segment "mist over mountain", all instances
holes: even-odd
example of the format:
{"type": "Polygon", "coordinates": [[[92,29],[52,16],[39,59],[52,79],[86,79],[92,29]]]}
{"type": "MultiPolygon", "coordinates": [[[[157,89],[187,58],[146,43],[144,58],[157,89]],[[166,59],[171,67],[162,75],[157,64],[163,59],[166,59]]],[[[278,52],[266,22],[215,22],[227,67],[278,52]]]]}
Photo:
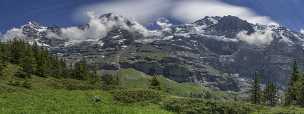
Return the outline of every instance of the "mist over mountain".
{"type": "Polygon", "coordinates": [[[221,0],[227,3],[240,6],[244,6],[249,8],[255,11],[257,14],[262,15],[266,15],[270,17],[277,22],[291,29],[295,30],[299,30],[303,28],[304,21],[300,21],[303,20],[304,20],[304,16],[302,12],[304,9],[302,5],[304,4],[304,1],[300,0],[287,0],[289,1],[283,0],[253,0],[255,1],[249,0],[221,0]]]}

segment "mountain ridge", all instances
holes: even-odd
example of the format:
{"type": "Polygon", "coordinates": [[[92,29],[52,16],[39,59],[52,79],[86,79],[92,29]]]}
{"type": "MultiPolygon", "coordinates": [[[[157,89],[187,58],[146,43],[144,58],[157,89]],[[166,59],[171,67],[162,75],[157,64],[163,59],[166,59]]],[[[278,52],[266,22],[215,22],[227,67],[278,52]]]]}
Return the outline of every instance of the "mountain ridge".
{"type": "MultiPolygon", "coordinates": [[[[39,24],[32,22],[14,30],[23,33],[18,36],[31,42],[35,42],[48,48],[51,53],[59,55],[70,63],[74,63],[82,58],[86,58],[92,63],[97,63],[100,70],[117,70],[121,68],[133,68],[148,74],[155,73],[163,75],[178,82],[194,82],[220,90],[244,91],[243,89],[247,87],[253,73],[256,71],[260,71],[266,80],[273,80],[283,88],[287,84],[286,80],[290,71],[290,65],[293,60],[298,60],[301,66],[304,62],[304,59],[297,55],[304,55],[304,35],[298,32],[292,31],[284,27],[252,24],[233,16],[215,17],[206,17],[190,24],[174,25],[167,20],[159,20],[158,25],[160,26],[158,30],[149,30],[136,22],[125,18],[121,16],[109,13],[101,16],[92,16],[91,20],[88,24],[80,26],[63,28],[57,27],[45,27],[39,24]]],[[[9,39],[8,35],[4,35],[5,40],[9,39]]]]}

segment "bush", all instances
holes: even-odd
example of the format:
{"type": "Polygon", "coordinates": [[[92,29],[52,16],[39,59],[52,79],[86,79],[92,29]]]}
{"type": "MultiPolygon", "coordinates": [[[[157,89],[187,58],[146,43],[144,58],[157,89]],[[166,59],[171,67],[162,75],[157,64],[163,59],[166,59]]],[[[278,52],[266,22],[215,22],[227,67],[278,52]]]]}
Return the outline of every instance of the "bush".
{"type": "Polygon", "coordinates": [[[113,94],[114,100],[115,100],[122,103],[130,103],[145,102],[156,103],[160,101],[161,99],[161,97],[160,92],[152,90],[116,90],[118,91],[114,91],[113,94]]]}
{"type": "Polygon", "coordinates": [[[161,90],[160,83],[157,77],[158,76],[153,76],[151,81],[150,82],[150,89],[159,90],[161,90]]]}
{"type": "Polygon", "coordinates": [[[254,111],[255,110],[253,105],[237,103],[238,102],[221,102],[209,101],[205,101],[200,99],[182,98],[174,98],[168,100],[163,103],[163,108],[170,111],[179,113],[180,114],[247,114],[254,111]]]}
{"type": "Polygon", "coordinates": [[[119,78],[118,76],[110,75],[105,75],[101,77],[102,84],[101,82],[102,88],[104,90],[111,90],[119,88],[119,78]]]}
{"type": "Polygon", "coordinates": [[[7,84],[12,86],[16,86],[16,87],[21,85],[21,82],[16,80],[10,80],[10,82],[9,80],[7,84]]]}
{"type": "Polygon", "coordinates": [[[22,89],[11,86],[9,86],[4,84],[0,84],[0,95],[3,93],[8,93],[13,92],[22,91],[22,89]]]}
{"type": "Polygon", "coordinates": [[[32,85],[30,81],[26,79],[26,81],[25,79],[22,83],[22,87],[29,89],[33,88],[32,87],[32,85]]]}
{"type": "Polygon", "coordinates": [[[12,80],[8,81],[8,83],[7,84],[11,86],[19,87],[23,87],[29,89],[31,89],[32,86],[30,81],[26,79],[24,80],[12,80]]]}

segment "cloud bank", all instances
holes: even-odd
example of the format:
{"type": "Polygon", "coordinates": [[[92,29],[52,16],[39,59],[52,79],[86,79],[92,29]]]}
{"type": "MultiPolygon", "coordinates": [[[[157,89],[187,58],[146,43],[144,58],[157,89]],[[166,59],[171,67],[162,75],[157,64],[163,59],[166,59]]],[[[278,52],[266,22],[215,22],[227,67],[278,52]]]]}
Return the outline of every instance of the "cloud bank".
{"type": "Polygon", "coordinates": [[[99,15],[106,13],[113,13],[121,15],[126,17],[135,19],[135,20],[143,23],[147,23],[148,22],[156,19],[155,16],[160,16],[165,15],[165,11],[166,11],[172,6],[170,5],[172,0],[114,0],[110,2],[103,2],[103,3],[86,6],[83,7],[79,9],[76,14],[76,18],[82,18],[82,20],[84,15],[85,17],[86,12],[92,11],[99,15]]]}
{"type": "Polygon", "coordinates": [[[178,19],[188,22],[192,22],[206,16],[224,16],[229,15],[236,16],[249,22],[254,23],[267,24],[265,25],[272,24],[276,24],[275,22],[268,17],[258,15],[249,9],[244,7],[236,6],[228,4],[215,0],[182,0],[184,1],[177,2],[176,5],[172,11],[172,15],[178,19]]]}
{"type": "Polygon", "coordinates": [[[301,28],[300,33],[304,34],[304,29],[302,29],[301,28]]]}
{"type": "Polygon", "coordinates": [[[263,46],[271,44],[271,42],[272,42],[274,38],[273,37],[273,31],[269,29],[268,29],[264,31],[256,31],[256,32],[249,35],[247,35],[247,31],[243,31],[238,34],[237,36],[240,40],[252,45],[263,46]]]}
{"type": "Polygon", "coordinates": [[[105,37],[107,33],[114,25],[114,23],[109,21],[109,23],[101,22],[96,15],[92,13],[88,13],[88,15],[90,18],[88,25],[89,27],[83,30],[78,27],[72,27],[62,28],[61,31],[62,32],[61,36],[58,36],[58,38],[62,38],[67,39],[72,42],[80,42],[84,40],[96,40],[99,38],[105,37]]]}
{"type": "Polygon", "coordinates": [[[79,9],[76,14],[78,15],[77,18],[78,19],[83,16],[86,12],[91,11],[97,12],[100,14],[111,12],[119,14],[128,17],[134,18],[138,21],[142,23],[146,23],[157,18],[162,17],[166,17],[170,16],[174,18],[183,22],[193,22],[206,16],[223,16],[230,15],[237,16],[252,23],[269,24],[278,24],[269,18],[269,17],[257,15],[254,11],[244,7],[236,6],[225,3],[218,0],[117,0],[115,1],[109,2],[86,6],[79,9]]]}
{"type": "Polygon", "coordinates": [[[10,40],[16,38],[27,38],[23,33],[22,29],[16,28],[12,28],[14,29],[11,29],[4,34],[2,35],[0,35],[0,38],[4,40],[10,40]]]}
{"type": "MultiPolygon", "coordinates": [[[[143,26],[135,21],[130,20],[119,15],[111,14],[107,14],[102,17],[101,17],[93,12],[88,12],[88,17],[90,18],[88,23],[87,26],[86,26],[82,28],[75,26],[63,28],[60,29],[60,34],[54,33],[46,29],[42,30],[37,30],[35,31],[42,32],[46,32],[46,38],[50,38],[63,39],[69,41],[68,44],[80,43],[84,41],[96,41],[96,42],[103,38],[107,36],[107,35],[114,27],[118,27],[131,32],[136,32],[143,35],[145,37],[149,36],[150,35],[150,31],[148,30],[143,26]]],[[[33,40],[31,39],[26,39],[31,37],[28,37],[24,34],[22,29],[23,27],[19,28],[14,28],[6,32],[2,37],[6,40],[10,40],[16,38],[21,38],[27,40],[33,40]]],[[[38,29],[36,28],[31,28],[34,29],[38,29]]],[[[28,25],[26,26],[30,26],[32,25],[28,25]]],[[[45,27],[40,27],[43,28],[45,27]]]]}

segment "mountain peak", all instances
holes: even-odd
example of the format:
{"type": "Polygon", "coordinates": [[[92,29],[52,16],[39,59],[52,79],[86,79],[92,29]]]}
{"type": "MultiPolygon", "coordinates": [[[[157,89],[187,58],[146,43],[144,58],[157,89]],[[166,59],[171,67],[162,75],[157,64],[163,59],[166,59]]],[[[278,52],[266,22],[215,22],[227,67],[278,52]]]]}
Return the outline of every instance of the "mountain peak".
{"type": "Polygon", "coordinates": [[[169,29],[173,24],[170,22],[171,21],[166,18],[159,18],[158,20],[157,18],[156,24],[160,29],[164,30],[165,29],[169,29]]]}
{"type": "Polygon", "coordinates": [[[218,16],[212,17],[207,16],[202,19],[196,21],[192,24],[201,25],[213,25],[218,23],[218,21],[222,18],[218,16]]]}
{"type": "Polygon", "coordinates": [[[47,31],[47,27],[42,26],[42,25],[37,22],[33,21],[28,21],[28,23],[22,26],[21,25],[22,33],[26,36],[36,38],[40,36],[42,32],[46,32],[47,31]]]}
{"type": "Polygon", "coordinates": [[[211,27],[221,35],[225,35],[227,37],[235,37],[235,35],[242,31],[247,31],[247,34],[250,34],[255,32],[253,25],[253,24],[250,23],[235,16],[228,15],[223,17],[218,20],[218,23],[211,27]]]}
{"type": "Polygon", "coordinates": [[[38,22],[34,21],[29,21],[28,20],[27,25],[40,26],[40,24],[38,22]]]}
{"type": "Polygon", "coordinates": [[[35,21],[28,21],[27,24],[26,24],[21,27],[25,28],[29,28],[36,29],[38,30],[39,29],[45,29],[47,28],[43,26],[39,23],[35,21]]]}
{"type": "Polygon", "coordinates": [[[106,13],[108,14],[104,14],[98,17],[100,18],[97,19],[100,19],[102,23],[115,22],[119,24],[126,24],[127,26],[131,26],[137,24],[138,24],[138,23],[132,20],[132,21],[129,19],[121,15],[119,15],[112,13],[106,13]]]}

